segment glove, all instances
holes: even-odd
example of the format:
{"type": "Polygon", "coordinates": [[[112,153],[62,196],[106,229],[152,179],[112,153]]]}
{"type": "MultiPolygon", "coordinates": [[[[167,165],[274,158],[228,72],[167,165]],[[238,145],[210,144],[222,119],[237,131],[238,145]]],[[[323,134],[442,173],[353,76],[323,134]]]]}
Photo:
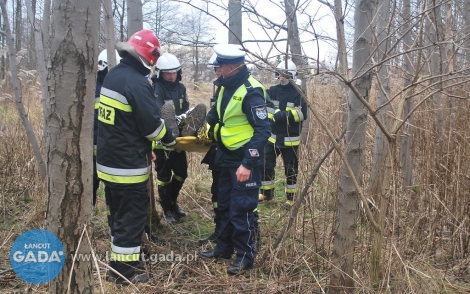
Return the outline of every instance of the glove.
{"type": "Polygon", "coordinates": [[[286,111],[279,111],[275,113],[273,117],[276,122],[286,121],[288,114],[286,111]]]}

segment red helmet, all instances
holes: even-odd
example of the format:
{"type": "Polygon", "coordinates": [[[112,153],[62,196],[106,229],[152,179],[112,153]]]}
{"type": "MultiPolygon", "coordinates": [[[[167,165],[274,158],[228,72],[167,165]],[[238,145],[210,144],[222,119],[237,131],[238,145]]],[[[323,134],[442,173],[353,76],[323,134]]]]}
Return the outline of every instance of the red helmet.
{"type": "Polygon", "coordinates": [[[158,39],[152,31],[147,29],[142,30],[137,32],[132,35],[127,42],[130,45],[135,48],[136,51],[151,67],[155,65],[160,55],[160,44],[158,39]]]}

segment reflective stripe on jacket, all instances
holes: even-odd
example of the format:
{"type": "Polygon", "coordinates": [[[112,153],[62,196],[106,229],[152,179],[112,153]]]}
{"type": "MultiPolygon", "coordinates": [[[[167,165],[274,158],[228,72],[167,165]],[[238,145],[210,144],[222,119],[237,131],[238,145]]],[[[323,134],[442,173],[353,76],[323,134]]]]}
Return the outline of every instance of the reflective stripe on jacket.
{"type": "Polygon", "coordinates": [[[166,144],[175,140],[171,132],[166,132],[165,124],[160,115],[152,88],[149,82],[143,78],[149,72],[140,62],[132,58],[125,58],[110,70],[102,86],[98,111],[99,129],[97,141],[97,173],[99,178],[110,183],[125,184],[136,184],[144,182],[148,179],[151,164],[152,152],[152,141],[160,140],[166,144]]]}

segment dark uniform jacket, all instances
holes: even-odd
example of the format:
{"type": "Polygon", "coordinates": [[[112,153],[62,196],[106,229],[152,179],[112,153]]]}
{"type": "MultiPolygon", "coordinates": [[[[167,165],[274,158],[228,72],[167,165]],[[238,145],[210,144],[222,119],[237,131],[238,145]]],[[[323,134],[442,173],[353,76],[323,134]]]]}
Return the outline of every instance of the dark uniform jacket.
{"type": "Polygon", "coordinates": [[[173,101],[175,109],[175,114],[180,115],[184,113],[189,110],[189,102],[187,97],[186,90],[185,86],[179,82],[181,79],[178,73],[178,77],[175,82],[166,81],[161,77],[157,78],[156,74],[151,78],[153,83],[154,90],[159,106],[162,106],[165,102],[169,100],[173,101]]]}
{"type": "MultiPolygon", "coordinates": [[[[220,169],[215,166],[215,158],[217,147],[217,142],[214,137],[213,134],[214,130],[212,126],[209,131],[209,138],[212,141],[211,146],[209,150],[206,154],[201,163],[208,164],[210,170],[216,170],[220,169]]],[[[220,82],[222,81],[223,77],[221,76],[213,82],[214,86],[214,93],[210,100],[210,106],[212,107],[216,105],[220,90],[220,82]]]]}
{"type": "MultiPolygon", "coordinates": [[[[251,169],[253,167],[261,166],[263,162],[264,147],[270,134],[270,123],[267,117],[260,118],[257,114],[257,109],[266,108],[266,103],[262,89],[258,88],[249,88],[242,104],[242,110],[254,130],[254,134],[250,141],[236,150],[229,151],[223,144],[219,134],[215,164],[224,167],[237,167],[241,164],[247,168],[251,169]]],[[[221,103],[221,109],[225,110],[233,95],[239,87],[246,83],[250,74],[245,65],[238,73],[231,77],[220,81],[220,87],[224,87],[224,90],[221,103]]],[[[207,117],[207,122],[212,126],[219,122],[219,116],[216,104],[211,107],[207,117]]],[[[220,113],[222,119],[225,113],[220,113]]]]}
{"type": "Polygon", "coordinates": [[[95,93],[95,100],[94,121],[94,125],[93,138],[94,150],[95,152],[97,147],[98,125],[98,107],[101,88],[105,78],[108,72],[108,68],[107,66],[104,70],[100,71],[97,72],[97,77],[95,93]]]}
{"type": "Polygon", "coordinates": [[[123,184],[136,183],[134,179],[141,179],[146,180],[141,172],[145,169],[149,169],[151,163],[152,141],[160,140],[165,144],[172,144],[175,139],[171,132],[167,132],[163,121],[160,117],[160,112],[157,106],[153,90],[149,82],[143,77],[149,74],[149,70],[133,57],[123,58],[120,63],[111,69],[105,79],[101,90],[99,110],[99,124],[97,165],[98,175],[102,180],[123,184]]]}
{"type": "Polygon", "coordinates": [[[272,134],[269,142],[273,143],[275,137],[276,146],[281,148],[284,147],[297,146],[300,141],[300,135],[302,127],[302,122],[307,119],[307,105],[298,92],[291,83],[284,85],[279,84],[271,87],[267,92],[276,109],[281,110],[275,114],[276,119],[271,125],[272,131],[271,129],[272,134]]]}

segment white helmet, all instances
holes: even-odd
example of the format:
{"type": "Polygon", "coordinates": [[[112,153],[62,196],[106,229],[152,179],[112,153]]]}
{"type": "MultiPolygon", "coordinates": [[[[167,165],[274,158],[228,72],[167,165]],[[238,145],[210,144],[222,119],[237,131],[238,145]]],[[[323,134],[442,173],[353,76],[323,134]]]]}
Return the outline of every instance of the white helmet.
{"type": "MultiPolygon", "coordinates": [[[[297,72],[297,68],[295,64],[289,59],[287,61],[287,70],[292,76],[292,79],[295,80],[296,78],[297,72]]],[[[286,70],[285,63],[286,65],[286,62],[284,61],[283,61],[278,64],[277,69],[279,69],[286,70]]]]}
{"type": "Polygon", "coordinates": [[[167,72],[177,72],[181,70],[181,65],[179,61],[175,55],[168,53],[164,53],[164,54],[160,56],[156,63],[156,66],[155,66],[158,71],[167,72]]]}
{"type": "Polygon", "coordinates": [[[216,68],[220,67],[220,66],[216,59],[218,54],[214,53],[213,54],[209,60],[207,67],[210,68],[216,68]]]}
{"type": "MultiPolygon", "coordinates": [[[[105,49],[99,54],[98,59],[98,71],[101,71],[107,68],[108,64],[107,51],[107,49],[105,49]]],[[[119,55],[117,50],[115,50],[116,58],[116,64],[120,64],[119,63],[121,59],[120,55],[119,55]]]]}

